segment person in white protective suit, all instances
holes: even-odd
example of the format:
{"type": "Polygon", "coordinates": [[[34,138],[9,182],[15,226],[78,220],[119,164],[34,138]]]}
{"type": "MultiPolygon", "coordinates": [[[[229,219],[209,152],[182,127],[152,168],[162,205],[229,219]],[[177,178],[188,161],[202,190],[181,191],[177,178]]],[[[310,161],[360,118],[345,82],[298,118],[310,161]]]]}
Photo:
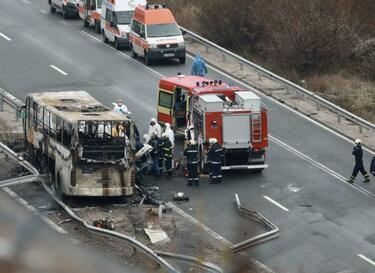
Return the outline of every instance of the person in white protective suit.
{"type": "Polygon", "coordinates": [[[147,136],[148,134],[149,140],[151,137],[153,132],[155,132],[156,136],[159,138],[161,137],[162,131],[160,124],[158,123],[157,122],[155,118],[151,118],[149,127],[147,136]]]}
{"type": "Polygon", "coordinates": [[[173,130],[171,129],[171,125],[168,123],[165,124],[165,129],[164,133],[166,134],[170,141],[172,145],[173,148],[175,145],[175,138],[173,130]]]}
{"type": "Polygon", "coordinates": [[[131,113],[121,99],[119,99],[115,105],[114,110],[115,112],[127,115],[130,115],[131,113]]]}

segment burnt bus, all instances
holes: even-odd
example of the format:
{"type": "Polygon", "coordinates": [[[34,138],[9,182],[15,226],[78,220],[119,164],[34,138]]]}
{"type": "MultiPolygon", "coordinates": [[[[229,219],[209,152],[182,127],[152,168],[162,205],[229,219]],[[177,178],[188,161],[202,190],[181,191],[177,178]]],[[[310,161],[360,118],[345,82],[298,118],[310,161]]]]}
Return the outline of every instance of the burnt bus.
{"type": "Polygon", "coordinates": [[[48,173],[54,184],[56,192],[59,196],[129,196],[134,194],[135,172],[134,152],[135,148],[135,136],[138,132],[136,127],[132,120],[125,115],[117,113],[100,103],[85,91],[68,91],[66,92],[46,92],[29,94],[26,100],[26,113],[24,123],[24,129],[27,151],[32,162],[35,166],[39,167],[42,173],[48,173]]]}

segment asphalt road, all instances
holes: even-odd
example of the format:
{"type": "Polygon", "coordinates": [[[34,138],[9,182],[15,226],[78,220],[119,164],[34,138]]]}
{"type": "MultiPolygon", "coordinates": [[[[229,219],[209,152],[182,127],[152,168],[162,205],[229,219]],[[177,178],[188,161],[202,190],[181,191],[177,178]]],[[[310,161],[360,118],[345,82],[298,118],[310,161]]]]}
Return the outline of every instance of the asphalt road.
{"type": "MultiPolygon", "coordinates": [[[[351,154],[352,143],[264,96],[263,100],[269,108],[270,146],[268,157],[270,168],[259,175],[244,173],[226,173],[223,185],[208,185],[203,177],[200,190],[187,188],[181,179],[157,182],[167,198],[174,191],[185,191],[191,198],[191,202],[180,207],[232,243],[246,239],[255,228],[244,219],[239,218],[234,208],[234,193],[239,193],[244,206],[258,210],[281,229],[279,238],[256,247],[249,251],[254,257],[271,268],[280,272],[357,272],[375,272],[375,240],[375,219],[373,211],[375,202],[375,187],[373,182],[368,185],[362,184],[360,174],[354,186],[344,183],[343,179],[350,175],[354,160],[351,154]]],[[[108,105],[120,98],[124,99],[141,131],[147,130],[149,119],[155,115],[156,93],[159,77],[177,74],[177,72],[188,73],[191,63],[190,57],[184,66],[174,62],[167,62],[146,68],[141,60],[133,60],[126,51],[119,52],[100,41],[100,37],[93,30],[84,28],[80,20],[63,20],[60,14],[49,14],[47,0],[3,0],[0,15],[0,86],[23,101],[29,92],[59,90],[87,90],[98,99],[108,105]]],[[[235,82],[211,68],[208,77],[235,82]]],[[[372,155],[365,151],[364,161],[368,166],[372,155]]]]}

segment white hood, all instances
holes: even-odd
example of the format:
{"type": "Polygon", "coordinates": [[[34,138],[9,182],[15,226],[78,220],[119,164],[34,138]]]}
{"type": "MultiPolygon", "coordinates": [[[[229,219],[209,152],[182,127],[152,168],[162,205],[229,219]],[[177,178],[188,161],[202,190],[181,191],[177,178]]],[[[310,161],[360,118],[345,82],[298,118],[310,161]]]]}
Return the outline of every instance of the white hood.
{"type": "Polygon", "coordinates": [[[119,29],[120,33],[129,33],[130,31],[130,25],[117,25],[118,29],[119,29]]]}

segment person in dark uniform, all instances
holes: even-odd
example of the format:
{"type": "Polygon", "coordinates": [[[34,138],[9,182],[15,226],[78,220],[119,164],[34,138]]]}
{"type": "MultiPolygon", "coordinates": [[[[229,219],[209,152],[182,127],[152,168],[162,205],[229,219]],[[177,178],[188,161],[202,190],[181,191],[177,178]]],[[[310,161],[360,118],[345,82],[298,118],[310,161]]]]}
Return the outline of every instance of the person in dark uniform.
{"type": "Polygon", "coordinates": [[[371,172],[374,177],[375,175],[375,155],[372,159],[370,167],[370,174],[371,172]]]}
{"type": "Polygon", "coordinates": [[[152,151],[150,152],[153,164],[152,163],[152,168],[151,172],[157,177],[160,177],[161,175],[160,171],[160,167],[159,163],[161,158],[161,140],[157,135],[155,132],[153,132],[150,139],[148,143],[151,147],[152,145],[152,151]]]}
{"type": "Polygon", "coordinates": [[[350,179],[347,180],[347,182],[352,183],[354,183],[354,181],[359,171],[360,172],[361,172],[365,179],[366,180],[362,181],[367,183],[370,182],[369,175],[365,170],[364,168],[363,159],[363,151],[361,145],[361,141],[360,139],[356,139],[355,142],[356,145],[354,146],[352,154],[355,156],[355,164],[352,175],[351,175],[350,179]]]}
{"type": "Polygon", "coordinates": [[[210,172],[210,183],[213,184],[222,183],[222,172],[221,168],[223,156],[224,156],[222,147],[221,147],[216,138],[210,138],[209,141],[210,147],[208,153],[208,157],[210,172]]]}
{"type": "Polygon", "coordinates": [[[172,144],[166,133],[163,133],[162,136],[161,148],[162,150],[162,156],[166,170],[166,172],[168,176],[172,176],[172,165],[173,151],[172,144]]]}
{"type": "Polygon", "coordinates": [[[198,148],[195,140],[189,140],[188,145],[184,151],[184,157],[185,155],[187,159],[188,177],[188,186],[199,186],[198,169],[198,148]]]}

